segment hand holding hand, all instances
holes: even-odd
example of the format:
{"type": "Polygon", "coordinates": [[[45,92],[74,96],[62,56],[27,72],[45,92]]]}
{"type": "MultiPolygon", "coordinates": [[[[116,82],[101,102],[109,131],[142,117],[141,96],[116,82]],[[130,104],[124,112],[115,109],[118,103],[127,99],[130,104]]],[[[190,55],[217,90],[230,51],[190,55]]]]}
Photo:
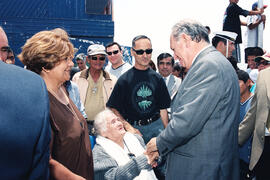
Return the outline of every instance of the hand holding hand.
{"type": "Polygon", "coordinates": [[[158,150],[156,144],[156,137],[152,138],[147,144],[147,154],[151,154],[150,153],[158,150]]]}
{"type": "Polygon", "coordinates": [[[156,152],[152,152],[151,154],[147,154],[146,152],[144,153],[146,156],[148,161],[148,165],[149,163],[152,167],[156,167],[157,166],[157,162],[159,157],[159,155],[158,151],[154,151],[156,152]]]}

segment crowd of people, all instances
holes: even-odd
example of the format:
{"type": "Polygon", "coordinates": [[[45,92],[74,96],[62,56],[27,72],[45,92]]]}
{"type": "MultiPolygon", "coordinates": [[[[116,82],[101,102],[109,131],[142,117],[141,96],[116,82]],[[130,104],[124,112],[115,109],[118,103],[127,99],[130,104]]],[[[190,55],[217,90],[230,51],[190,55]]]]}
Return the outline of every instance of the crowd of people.
{"type": "Polygon", "coordinates": [[[50,179],[99,180],[124,179],[153,180],[204,179],[223,180],[254,179],[261,180],[268,179],[267,169],[270,164],[270,80],[270,54],[254,43],[254,39],[249,39],[248,45],[245,49],[245,59],[248,65],[247,70],[238,69],[239,55],[239,45],[242,41],[240,25],[247,25],[250,31],[256,29],[259,24],[265,23],[264,8],[258,8],[258,3],[253,5],[251,11],[244,10],[237,5],[238,0],[231,0],[225,15],[223,31],[215,32],[211,42],[209,38],[210,28],[192,20],[181,20],[173,26],[170,38],[170,47],[174,54],[163,52],[157,58],[157,69],[151,58],[153,52],[151,39],[144,35],[135,36],[131,43],[131,54],[134,58],[134,66],[124,61],[122,47],[115,41],[104,46],[100,44],[91,44],[88,48],[86,54],[81,53],[77,55],[66,31],[59,28],[38,32],[26,41],[18,58],[26,67],[21,68],[14,65],[15,56],[8,43],[8,38],[1,26],[0,30],[0,100],[0,140],[1,144],[0,153],[0,179],[50,179]],[[239,15],[253,15],[257,17],[250,17],[247,24],[240,22],[239,15]],[[107,58],[109,63],[104,67],[107,58]],[[73,67],[75,61],[78,67],[73,67]]]}

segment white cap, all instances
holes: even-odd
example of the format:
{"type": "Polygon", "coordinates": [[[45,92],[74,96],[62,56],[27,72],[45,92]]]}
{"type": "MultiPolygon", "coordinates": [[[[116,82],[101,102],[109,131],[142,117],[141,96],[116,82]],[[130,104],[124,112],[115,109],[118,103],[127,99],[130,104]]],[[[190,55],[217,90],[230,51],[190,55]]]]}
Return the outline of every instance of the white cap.
{"type": "Polygon", "coordinates": [[[91,45],[90,45],[87,50],[87,55],[91,56],[93,55],[102,54],[106,55],[105,48],[103,45],[95,44],[91,45]]]}
{"type": "Polygon", "coordinates": [[[233,32],[227,31],[219,31],[221,32],[216,32],[214,33],[215,35],[216,36],[227,40],[234,41],[236,40],[237,35],[238,34],[233,32]]]}

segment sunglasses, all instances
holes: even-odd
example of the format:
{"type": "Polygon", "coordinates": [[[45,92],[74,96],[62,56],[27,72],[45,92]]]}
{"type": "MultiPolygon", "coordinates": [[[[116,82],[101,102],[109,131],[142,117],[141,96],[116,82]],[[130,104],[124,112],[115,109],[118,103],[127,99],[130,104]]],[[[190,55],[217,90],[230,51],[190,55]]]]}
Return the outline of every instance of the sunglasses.
{"type": "Polygon", "coordinates": [[[145,51],[146,54],[151,54],[153,50],[154,49],[150,49],[142,50],[143,49],[136,50],[133,48],[132,48],[136,53],[138,55],[143,55],[145,51]]]}
{"type": "Polygon", "coordinates": [[[3,46],[3,48],[2,46],[0,50],[3,52],[7,52],[11,51],[11,48],[8,46],[3,46]]]}
{"type": "Polygon", "coordinates": [[[168,67],[169,66],[173,64],[170,62],[165,62],[167,63],[163,62],[159,62],[159,65],[165,65],[165,63],[168,67]]]}
{"type": "Polygon", "coordinates": [[[107,53],[110,57],[113,53],[114,55],[118,54],[119,50],[114,50],[116,51],[108,52],[107,53]]]}
{"type": "Polygon", "coordinates": [[[264,61],[266,60],[262,61],[261,60],[258,64],[257,62],[257,66],[262,65],[266,66],[266,65],[270,64],[270,62],[268,61],[264,61]]]}
{"type": "Polygon", "coordinates": [[[8,57],[7,58],[7,59],[14,60],[14,56],[10,56],[8,57]]]}
{"type": "Polygon", "coordinates": [[[98,60],[103,61],[105,60],[105,57],[103,56],[99,57],[95,56],[92,56],[91,59],[96,61],[96,60],[100,59],[98,60]]]}

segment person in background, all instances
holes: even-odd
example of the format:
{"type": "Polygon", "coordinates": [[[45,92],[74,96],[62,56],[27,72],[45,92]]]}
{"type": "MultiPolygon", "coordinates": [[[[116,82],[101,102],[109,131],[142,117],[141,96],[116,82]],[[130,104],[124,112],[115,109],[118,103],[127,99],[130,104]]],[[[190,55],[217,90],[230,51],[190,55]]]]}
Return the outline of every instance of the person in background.
{"type": "Polygon", "coordinates": [[[85,53],[81,53],[79,54],[75,57],[75,59],[77,64],[80,71],[81,71],[87,68],[86,65],[86,58],[84,54],[85,53]]]}
{"type": "Polygon", "coordinates": [[[234,52],[235,47],[234,43],[236,39],[237,35],[236,33],[227,31],[222,31],[220,32],[216,32],[215,35],[212,40],[212,45],[227,58],[234,68],[236,70],[240,69],[237,66],[237,61],[232,55],[233,50],[234,52]]]}
{"type": "Polygon", "coordinates": [[[87,115],[87,122],[90,135],[94,135],[93,122],[94,124],[94,117],[100,112],[105,109],[107,102],[110,96],[116,82],[117,78],[108,72],[103,70],[103,67],[105,63],[106,56],[105,47],[99,44],[93,44],[88,47],[87,52],[87,56],[86,58],[89,65],[90,65],[88,69],[81,71],[79,76],[75,75],[73,78],[73,82],[77,84],[79,89],[81,102],[82,102],[85,108],[85,111],[87,115]]]}
{"type": "Polygon", "coordinates": [[[209,36],[211,34],[211,30],[209,26],[205,26],[206,30],[207,28],[208,34],[209,36]]]}
{"type": "Polygon", "coordinates": [[[172,72],[174,65],[174,58],[168,53],[161,53],[157,58],[158,69],[159,73],[163,78],[167,87],[169,94],[172,100],[176,94],[181,83],[181,79],[180,78],[176,78],[173,74],[172,76],[172,72]]]}
{"type": "Polygon", "coordinates": [[[269,178],[270,155],[270,106],[269,107],[270,101],[270,83],[269,79],[270,75],[270,67],[260,71],[257,79],[256,84],[257,84],[254,96],[251,103],[251,106],[244,119],[239,126],[238,139],[239,145],[243,145],[249,138],[249,137],[253,135],[251,154],[249,168],[250,171],[254,170],[256,176],[256,180],[268,180],[269,178]]]}
{"type": "MultiPolygon", "coordinates": [[[[241,97],[240,104],[240,114],[238,122],[240,124],[243,120],[247,112],[250,108],[252,99],[254,94],[250,92],[250,88],[251,88],[253,83],[250,78],[247,72],[246,72],[242,70],[238,70],[237,73],[239,81],[240,93],[241,97]]],[[[252,140],[252,136],[250,136],[246,142],[246,143],[239,147],[239,151],[240,169],[240,180],[252,179],[253,177],[253,173],[249,170],[249,166],[251,150],[252,140]]]]}
{"type": "Polygon", "coordinates": [[[25,44],[22,48],[22,52],[18,56],[18,57],[28,69],[40,75],[44,80],[46,84],[49,96],[50,104],[50,121],[52,132],[52,137],[50,145],[51,154],[50,167],[51,179],[82,179],[93,180],[93,166],[92,155],[87,125],[85,119],[69,97],[63,84],[70,79],[70,71],[73,66],[74,47],[71,43],[67,34],[64,30],[58,28],[51,31],[41,31],[32,36],[25,44]]]}
{"type": "Polygon", "coordinates": [[[123,53],[120,45],[116,42],[113,42],[106,45],[106,49],[107,57],[110,63],[105,67],[105,70],[113,75],[118,78],[128,70],[132,67],[131,65],[123,60],[123,53]]]}
{"type": "Polygon", "coordinates": [[[231,65],[225,57],[210,44],[207,30],[200,23],[190,20],[182,20],[173,26],[170,41],[170,46],[174,53],[174,58],[180,60],[181,65],[187,69],[187,74],[179,89],[177,94],[171,104],[172,113],[172,117],[168,125],[156,138],[152,138],[147,145],[147,153],[152,163],[158,156],[167,156],[166,180],[183,179],[222,179],[239,180],[239,166],[238,153],[237,132],[238,124],[236,120],[239,116],[240,93],[237,75],[231,65]]]}
{"type": "Polygon", "coordinates": [[[176,77],[180,78],[181,68],[180,64],[177,62],[176,62],[173,67],[172,74],[176,77]]]}
{"type": "Polygon", "coordinates": [[[236,39],[237,35],[236,33],[227,31],[220,31],[222,32],[218,32],[214,33],[215,35],[212,40],[212,45],[227,58],[231,57],[232,55],[232,53],[235,49],[234,43],[236,39]]]}
{"type": "Polygon", "coordinates": [[[8,52],[7,58],[5,62],[8,64],[15,64],[15,58],[14,53],[12,49],[11,48],[8,52]]]}
{"type": "Polygon", "coordinates": [[[259,56],[255,58],[255,63],[256,61],[258,69],[259,73],[260,71],[269,67],[270,67],[270,53],[267,53],[261,56],[259,56]]]}
{"type": "Polygon", "coordinates": [[[262,48],[258,47],[247,47],[249,48],[245,48],[245,60],[248,65],[246,71],[249,75],[251,71],[258,68],[256,62],[255,63],[255,58],[258,56],[262,56],[264,53],[262,48]]]}
{"type": "Polygon", "coordinates": [[[122,180],[131,180],[135,179],[148,180],[157,180],[150,164],[148,164],[149,160],[148,156],[144,154],[145,150],[145,145],[142,138],[138,135],[133,134],[125,131],[124,127],[121,121],[112,111],[106,109],[102,111],[95,117],[94,126],[98,135],[96,139],[97,143],[93,150],[94,164],[94,168],[95,180],[109,180],[113,179],[122,180]]]}
{"type": "MultiPolygon", "coordinates": [[[[261,15],[256,14],[258,15],[251,15],[247,16],[247,26],[246,39],[247,43],[246,47],[254,47],[258,46],[258,31],[259,31],[258,27],[262,22],[265,28],[266,16],[263,14],[259,14],[261,15]]],[[[258,11],[258,2],[255,2],[252,6],[252,11],[258,11]]]]}
{"type": "Polygon", "coordinates": [[[0,57],[2,61],[0,61],[0,81],[1,85],[0,92],[0,97],[1,101],[0,106],[0,142],[1,146],[0,151],[0,179],[41,180],[47,180],[49,177],[49,163],[50,151],[49,147],[51,138],[51,134],[49,118],[49,101],[45,83],[42,78],[34,73],[19,67],[3,63],[7,54],[6,47],[8,47],[8,40],[4,30],[0,26],[0,57]]]}
{"type": "Polygon", "coordinates": [[[236,4],[240,1],[238,0],[229,0],[230,3],[226,9],[224,16],[223,25],[223,31],[228,31],[237,33],[237,37],[235,43],[235,50],[233,51],[233,55],[239,63],[241,61],[240,50],[240,46],[238,45],[242,43],[241,26],[242,25],[247,25],[246,22],[241,22],[239,16],[242,15],[246,17],[246,16],[251,15],[259,15],[263,13],[264,11],[264,9],[258,9],[254,11],[248,11],[243,9],[236,4]]]}
{"type": "Polygon", "coordinates": [[[67,91],[70,98],[82,114],[85,119],[87,119],[87,115],[86,115],[84,106],[81,102],[80,96],[79,89],[76,83],[75,83],[70,80],[69,80],[65,82],[64,85],[67,91]]]}

